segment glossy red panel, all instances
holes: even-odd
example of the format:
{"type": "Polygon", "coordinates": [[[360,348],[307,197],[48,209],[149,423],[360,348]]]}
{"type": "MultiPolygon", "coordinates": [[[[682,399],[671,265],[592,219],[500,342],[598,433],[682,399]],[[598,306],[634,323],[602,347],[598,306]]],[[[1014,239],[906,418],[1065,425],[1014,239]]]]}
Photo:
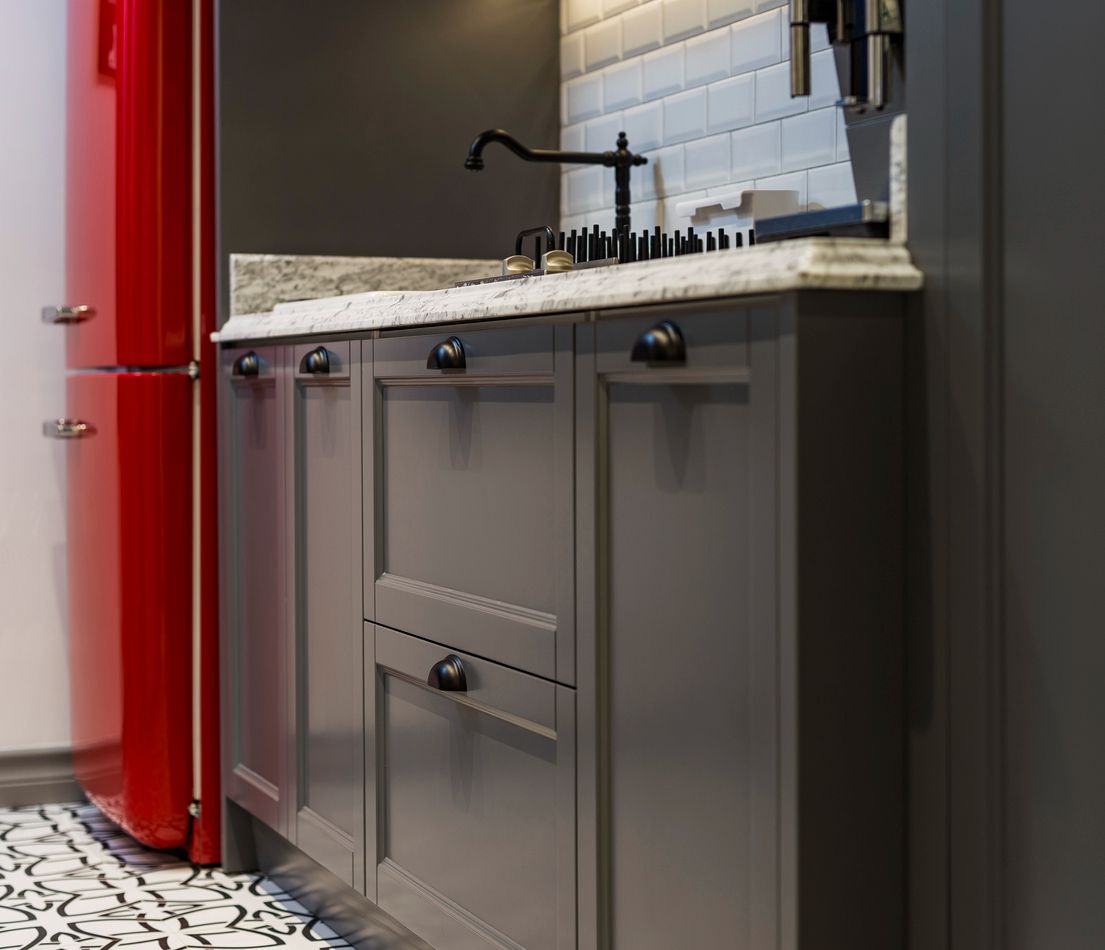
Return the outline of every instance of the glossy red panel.
{"type": "Polygon", "coordinates": [[[70,367],[185,365],[192,357],[192,5],[178,0],[117,0],[113,5],[70,0],[70,68],[67,136],[67,304],[92,306],[96,313],[87,321],[58,330],[67,336],[67,362],[70,367]],[[99,15],[115,9],[116,70],[114,80],[99,71],[99,15]]]}
{"type": "Polygon", "coordinates": [[[191,685],[192,513],[191,418],[194,383],[184,374],[101,373],[71,376],[67,382],[67,415],[91,425],[93,432],[68,444],[68,547],[72,725],[75,771],[91,800],[134,837],[156,848],[182,847],[189,833],[188,806],[192,798],[191,685]]]}
{"type": "Polygon", "coordinates": [[[66,181],[66,298],[58,301],[41,301],[45,304],[88,305],[97,311],[88,323],[57,328],[59,347],[65,339],[68,366],[113,364],[114,332],[116,316],[116,81],[99,70],[100,12],[111,13],[115,6],[80,0],[69,0],[68,13],[66,181]]]}

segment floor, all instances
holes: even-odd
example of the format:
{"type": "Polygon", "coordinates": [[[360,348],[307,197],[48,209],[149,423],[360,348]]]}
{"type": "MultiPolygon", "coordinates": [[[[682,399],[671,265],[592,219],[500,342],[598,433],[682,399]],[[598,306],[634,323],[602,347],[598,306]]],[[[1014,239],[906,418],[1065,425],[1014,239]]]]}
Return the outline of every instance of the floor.
{"type": "Polygon", "coordinates": [[[197,868],[176,857],[144,848],[101,815],[93,805],[75,804],[0,810],[0,950],[30,950],[34,948],[65,948],[76,950],[208,948],[349,948],[348,944],[261,874],[227,874],[219,869],[197,868]]]}

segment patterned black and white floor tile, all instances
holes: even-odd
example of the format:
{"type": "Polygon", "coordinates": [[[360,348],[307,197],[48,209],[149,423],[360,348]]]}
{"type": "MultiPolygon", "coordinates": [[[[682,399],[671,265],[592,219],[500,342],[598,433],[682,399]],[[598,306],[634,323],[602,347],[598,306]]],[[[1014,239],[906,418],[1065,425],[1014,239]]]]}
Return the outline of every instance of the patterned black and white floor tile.
{"type": "Polygon", "coordinates": [[[197,868],[173,856],[144,848],[86,803],[0,810],[0,950],[113,950],[180,950],[195,947],[228,950],[280,947],[346,950],[350,945],[261,874],[228,874],[217,868],[197,868]]]}

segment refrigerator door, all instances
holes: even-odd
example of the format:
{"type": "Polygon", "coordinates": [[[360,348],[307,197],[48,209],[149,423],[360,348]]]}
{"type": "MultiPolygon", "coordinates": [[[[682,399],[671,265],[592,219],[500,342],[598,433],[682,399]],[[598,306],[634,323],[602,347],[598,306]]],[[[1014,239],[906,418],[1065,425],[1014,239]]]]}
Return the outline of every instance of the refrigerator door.
{"type": "Polygon", "coordinates": [[[66,300],[43,312],[66,336],[67,365],[71,368],[177,366],[192,360],[192,5],[174,0],[70,0],[67,123],[66,300]]]}
{"type": "Polygon", "coordinates": [[[186,844],[192,795],[191,660],[192,561],[192,382],[187,375],[172,373],[95,373],[70,376],[67,382],[67,420],[57,422],[58,434],[68,437],[68,547],[72,728],[75,771],[90,799],[137,840],[164,849],[186,844]]]}

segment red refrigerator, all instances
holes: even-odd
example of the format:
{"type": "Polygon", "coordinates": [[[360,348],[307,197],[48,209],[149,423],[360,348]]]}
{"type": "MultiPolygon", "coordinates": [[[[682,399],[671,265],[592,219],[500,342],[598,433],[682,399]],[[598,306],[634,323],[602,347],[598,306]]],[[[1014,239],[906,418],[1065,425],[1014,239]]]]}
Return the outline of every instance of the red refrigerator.
{"type": "Polygon", "coordinates": [[[217,599],[215,516],[214,364],[209,335],[214,328],[212,0],[70,0],[68,37],[66,301],[42,312],[65,338],[67,389],[65,415],[46,424],[46,434],[67,440],[70,667],[74,768],[90,800],[137,839],[156,848],[183,849],[195,863],[213,863],[219,858],[217,599]]]}

